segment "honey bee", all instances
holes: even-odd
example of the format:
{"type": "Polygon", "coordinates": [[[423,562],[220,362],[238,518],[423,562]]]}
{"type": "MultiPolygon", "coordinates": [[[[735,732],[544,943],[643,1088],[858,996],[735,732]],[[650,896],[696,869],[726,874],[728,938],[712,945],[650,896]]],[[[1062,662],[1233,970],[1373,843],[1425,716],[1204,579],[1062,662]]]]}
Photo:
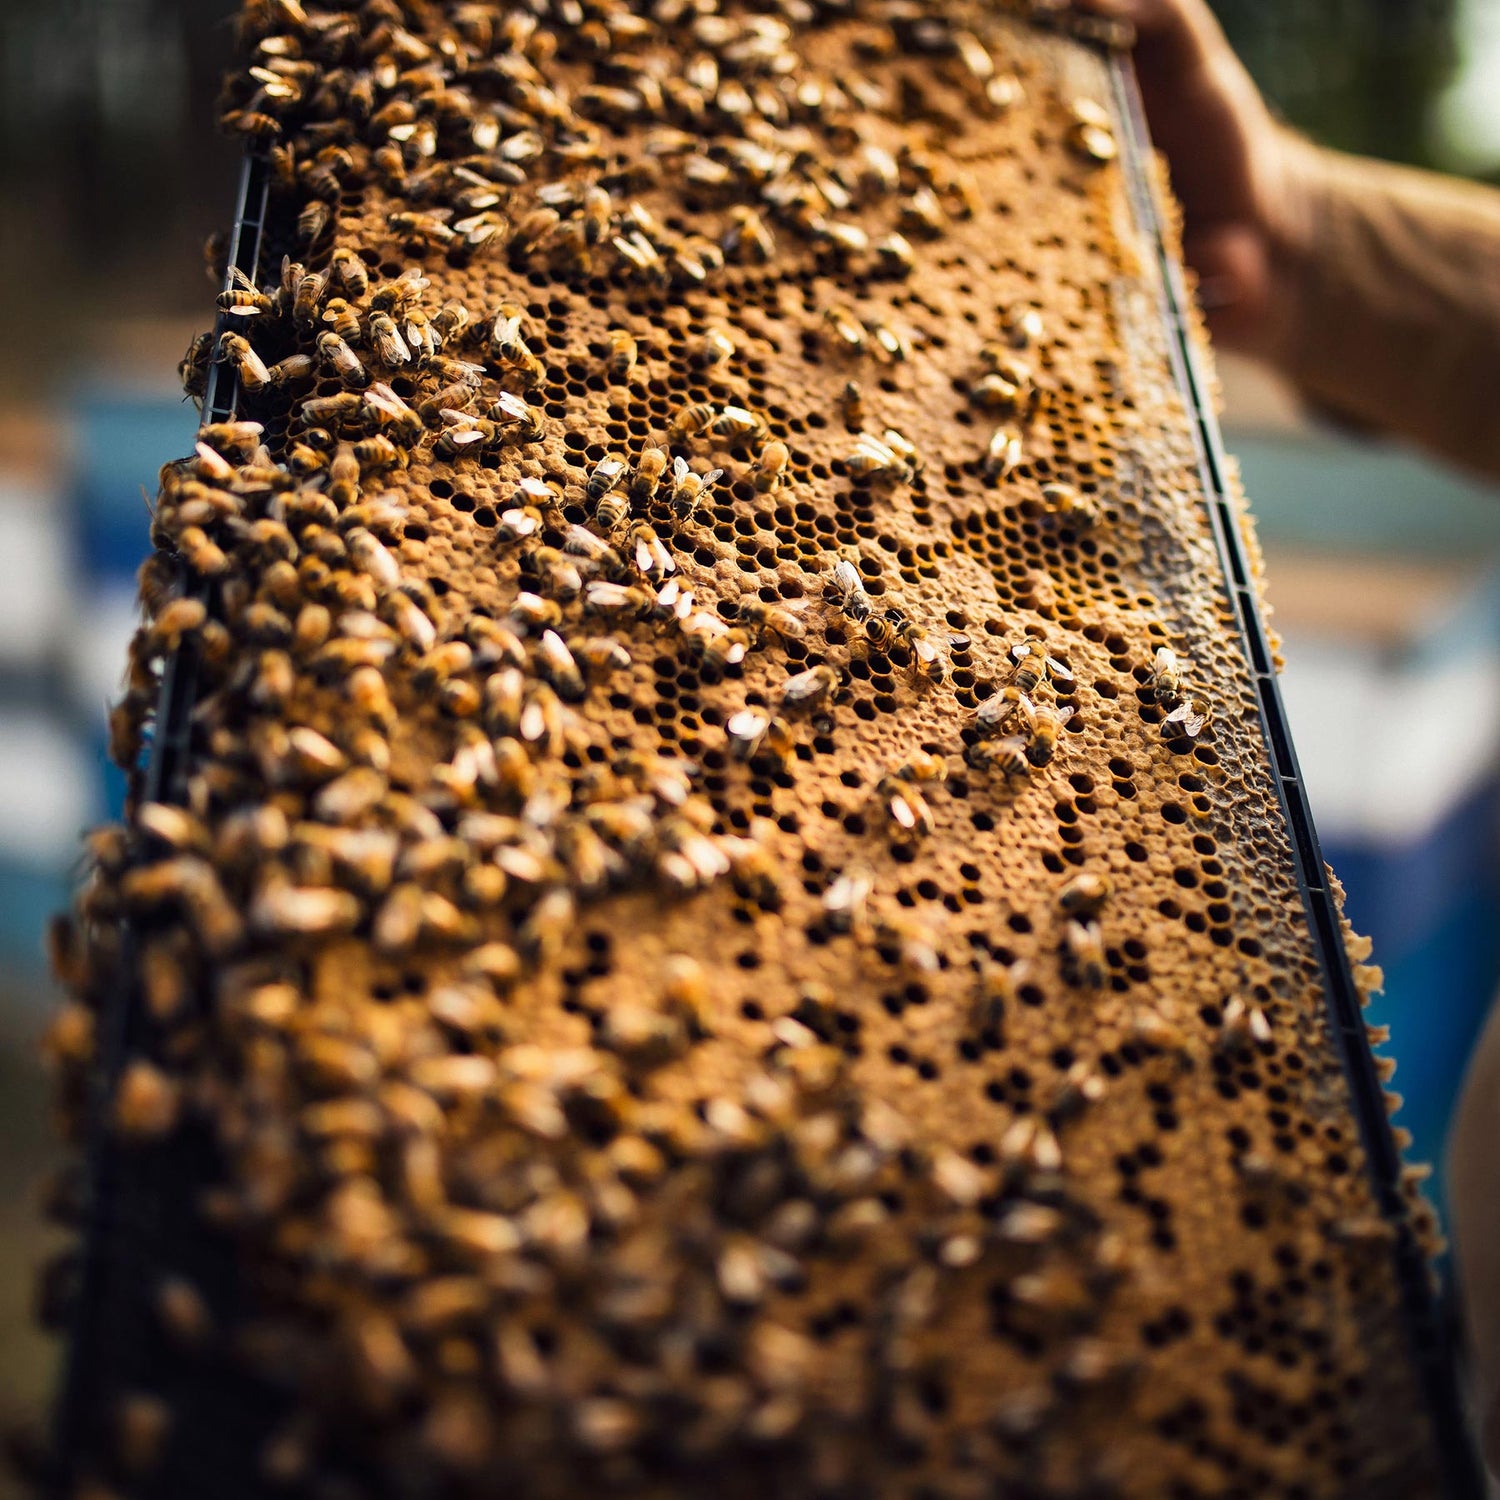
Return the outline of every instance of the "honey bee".
{"type": "Polygon", "coordinates": [[[791,676],[782,683],[780,696],[783,708],[790,710],[815,708],[824,701],[837,685],[837,676],[833,669],[824,663],[791,676]]]}
{"type": "Polygon", "coordinates": [[[522,315],[514,311],[507,317],[497,318],[492,339],[498,357],[526,388],[540,384],[546,375],[544,364],[528,347],[521,333],[522,315]]]}
{"type": "Polygon", "coordinates": [[[1199,737],[1212,721],[1212,706],[1205,700],[1195,697],[1185,699],[1165,717],[1162,723],[1162,733],[1165,738],[1194,739],[1199,737]]]}
{"type": "Polygon", "coordinates": [[[842,871],[823,893],[822,905],[829,927],[836,932],[846,933],[864,924],[868,898],[873,886],[873,877],[866,868],[858,866],[849,866],[842,871]]]}
{"type": "Polygon", "coordinates": [[[536,649],[537,665],[542,674],[563,700],[573,702],[581,700],[586,695],[586,686],[574,655],[562,637],[553,629],[546,629],[540,637],[536,649]]]}
{"type": "Polygon", "coordinates": [[[369,319],[368,336],[371,349],[378,361],[387,365],[397,365],[407,363],[412,359],[412,351],[403,339],[393,318],[387,313],[373,313],[369,319]]]}
{"type": "Polygon", "coordinates": [[[1044,324],[1039,310],[1030,304],[1016,303],[1006,308],[1001,317],[1001,328],[1006,339],[1014,349],[1025,349],[1042,341],[1044,334],[1044,324]]]}
{"type": "Polygon", "coordinates": [[[771,722],[770,716],[762,710],[747,707],[730,716],[725,725],[731,755],[737,760],[744,761],[753,758],[761,747],[771,722]]]}
{"type": "Polygon", "coordinates": [[[710,327],[703,335],[691,353],[692,364],[701,369],[711,368],[733,357],[736,351],[735,345],[727,332],[720,327],[710,327]]]}
{"type": "Polygon", "coordinates": [[[457,235],[448,220],[451,216],[451,210],[442,210],[434,212],[399,211],[388,215],[387,224],[400,237],[415,244],[446,248],[455,242],[457,235]]]}
{"type": "Polygon", "coordinates": [[[899,610],[887,610],[879,614],[870,614],[863,622],[865,637],[871,649],[878,653],[887,653],[893,649],[899,639],[897,626],[905,618],[899,610]]]}
{"type": "Polygon", "coordinates": [[[1268,1048],[1273,1040],[1273,1030],[1263,1010],[1257,1005],[1248,1003],[1240,996],[1233,996],[1223,1005],[1220,1031],[1215,1043],[1220,1049],[1255,1045],[1268,1048]]]}
{"type": "Polygon", "coordinates": [[[398,440],[409,446],[418,443],[424,435],[425,425],[419,415],[385,382],[374,382],[364,394],[363,399],[371,427],[387,429],[398,440]]]}
{"type": "Polygon", "coordinates": [[[227,456],[244,459],[257,447],[264,432],[263,423],[242,420],[207,424],[200,427],[198,435],[200,440],[207,443],[227,456]]]}
{"type": "Polygon", "coordinates": [[[637,363],[638,349],[636,340],[628,331],[621,329],[610,329],[607,335],[609,349],[608,368],[612,377],[617,380],[625,380],[637,363]]]}
{"type": "Polygon", "coordinates": [[[876,242],[874,249],[878,265],[885,275],[900,278],[910,276],[916,268],[916,255],[913,247],[905,235],[898,232],[891,232],[876,242]]]}
{"type": "Polygon", "coordinates": [[[761,633],[768,630],[783,640],[800,640],[806,636],[806,625],[798,615],[789,609],[754,599],[741,603],[739,618],[748,625],[754,625],[761,633]]]}
{"type": "Polygon", "coordinates": [[[904,616],[895,626],[896,634],[911,650],[913,668],[917,675],[929,683],[939,685],[947,681],[949,668],[946,652],[930,633],[904,616]]]}
{"type": "Polygon", "coordinates": [[[835,342],[844,352],[854,354],[863,353],[867,339],[867,330],[851,310],[841,305],[835,304],[824,310],[823,321],[835,342]]]}
{"type": "Polygon", "coordinates": [[[311,326],[316,320],[318,308],[327,289],[327,279],[326,274],[306,271],[292,263],[290,267],[291,283],[293,288],[292,307],[294,321],[303,326],[311,326]]]}
{"type": "Polygon", "coordinates": [[[650,580],[658,580],[676,571],[676,564],[669,550],[651,526],[644,522],[636,522],[630,529],[627,539],[629,556],[640,573],[650,580]]]}
{"type": "Polygon", "coordinates": [[[773,258],[775,253],[775,237],[755,209],[740,205],[730,209],[730,226],[723,237],[722,246],[725,256],[749,263],[765,264],[773,258]]]}
{"type": "Polygon", "coordinates": [[[528,591],[520,591],[511,605],[510,617],[517,622],[524,632],[538,632],[561,627],[562,613],[558,603],[528,591]]]}
{"type": "Polygon", "coordinates": [[[947,758],[939,753],[922,750],[915,752],[892,773],[896,779],[911,783],[941,783],[947,780],[950,768],[947,758]]]}
{"type": "Polygon", "coordinates": [[[990,371],[975,382],[970,390],[970,402],[985,411],[1013,411],[1022,405],[1025,389],[998,372],[990,371]]]}
{"type": "Polygon", "coordinates": [[[609,616],[642,617],[653,608],[655,602],[653,594],[640,588],[609,581],[595,580],[585,584],[582,600],[585,610],[591,613],[609,616]]]}
{"type": "Polygon", "coordinates": [[[638,458],[630,486],[632,497],[639,502],[647,503],[654,499],[663,476],[667,468],[669,455],[665,450],[658,447],[648,447],[643,450],[638,458]]]}
{"type": "Polygon", "coordinates": [[[732,439],[736,439],[758,434],[764,430],[764,424],[760,418],[747,409],[736,405],[725,405],[711,423],[711,431],[716,435],[732,439]]]}
{"type": "Polygon", "coordinates": [[[863,425],[866,413],[862,387],[856,380],[849,380],[845,382],[840,401],[841,415],[846,426],[851,430],[859,430],[863,425]]]}
{"type": "Polygon", "coordinates": [[[1108,876],[1095,872],[1084,871],[1070,878],[1059,888],[1057,895],[1059,908],[1066,914],[1083,919],[1094,918],[1109,900],[1114,888],[1108,876]]]}
{"type": "Polygon", "coordinates": [[[1049,764],[1054,757],[1064,722],[1063,715],[1053,708],[1044,704],[1031,704],[1028,710],[1024,710],[1030,739],[1028,756],[1034,766],[1043,767],[1049,764]]]}
{"type": "Polygon", "coordinates": [[[1169,646],[1159,646],[1154,653],[1151,683],[1154,699],[1162,706],[1175,705],[1180,701],[1182,694],[1182,677],[1176,653],[1169,646]]]}
{"type": "Polygon", "coordinates": [[[931,811],[925,799],[911,781],[889,774],[877,785],[877,795],[884,803],[886,812],[892,823],[903,832],[929,836],[935,825],[931,811]]]}
{"type": "Polygon", "coordinates": [[[841,557],[835,564],[827,586],[842,612],[857,622],[869,620],[873,614],[874,605],[864,587],[860,573],[853,563],[841,557]]]}
{"type": "Polygon", "coordinates": [[[220,117],[220,125],[227,130],[232,130],[262,140],[271,140],[280,135],[282,131],[281,122],[265,112],[246,110],[229,110],[220,117]]]}
{"type": "Polygon", "coordinates": [[[1089,529],[1098,522],[1099,510],[1096,500],[1071,485],[1063,482],[1051,482],[1042,488],[1042,500],[1048,514],[1060,523],[1081,530],[1089,529]]]}
{"type": "Polygon", "coordinates": [[[315,363],[311,355],[297,354],[285,358],[270,367],[268,371],[269,383],[278,388],[287,384],[312,378],[315,368],[315,363]]]}
{"type": "Polygon", "coordinates": [[[976,978],[969,1006],[969,1024],[974,1031],[981,1034],[997,1032],[1004,1020],[1007,1011],[1013,1009],[1017,1002],[1020,988],[1030,968],[1024,961],[1006,965],[984,956],[978,964],[976,978]]]}
{"type": "Polygon", "coordinates": [[[488,408],[488,418],[493,421],[513,426],[513,439],[518,443],[527,444],[541,441],[545,434],[545,430],[542,418],[523,398],[510,392],[502,392],[495,402],[488,408]]]}
{"type": "Polygon", "coordinates": [[[355,711],[386,724],[395,723],[396,711],[386,687],[386,680],[377,666],[359,666],[344,679],[344,689],[355,711]]]}
{"type": "Polygon", "coordinates": [[[628,463],[622,455],[611,453],[600,459],[588,478],[586,489],[589,498],[596,504],[617,487],[627,473],[628,463]]]}
{"type": "Polygon", "coordinates": [[[384,311],[394,315],[402,312],[416,304],[431,282],[415,268],[411,268],[392,280],[379,286],[371,293],[370,304],[373,311],[384,311]]]}
{"type": "Polygon", "coordinates": [[[218,359],[233,364],[242,387],[249,393],[258,392],[271,382],[270,372],[264,362],[245,338],[237,334],[226,332],[221,336],[218,346],[218,359]]]}
{"type": "Polygon", "coordinates": [[[474,402],[474,388],[465,381],[456,381],[439,388],[418,401],[415,409],[426,425],[435,425],[444,420],[443,413],[454,412],[463,415],[474,402]]]}
{"type": "Polygon", "coordinates": [[[673,417],[668,433],[675,439],[682,440],[700,435],[708,430],[718,417],[718,408],[709,402],[698,402],[685,407],[673,417]]]}
{"type": "Polygon", "coordinates": [[[967,748],[964,755],[965,763],[977,770],[995,769],[1008,778],[1028,778],[1032,769],[1027,754],[1029,743],[1019,736],[1007,736],[994,740],[981,740],[967,748]]]}
{"type": "Polygon", "coordinates": [[[342,509],[353,505],[358,498],[360,471],[359,463],[350,444],[340,444],[329,464],[329,497],[336,506],[342,509]]]}
{"type": "Polygon", "coordinates": [[[942,962],[931,928],[904,916],[899,918],[885,920],[877,926],[874,936],[878,947],[889,952],[888,960],[916,973],[933,974],[940,971],[942,962]]]}
{"type": "Polygon", "coordinates": [[[790,460],[790,450],[784,442],[773,440],[765,445],[759,457],[756,468],[755,487],[760,493],[773,493],[783,481],[784,475],[790,460]]]}
{"type": "Polygon", "coordinates": [[[593,185],[584,189],[581,207],[585,241],[590,245],[597,245],[608,235],[613,217],[613,206],[610,193],[601,186],[593,185]]]}
{"type": "Polygon", "coordinates": [[[219,294],[217,301],[218,307],[232,317],[245,318],[274,312],[276,305],[273,298],[259,290],[240,267],[232,265],[228,269],[229,287],[219,294]]]}
{"type": "Polygon", "coordinates": [[[569,524],[564,535],[564,550],[569,554],[583,558],[612,576],[617,577],[624,572],[624,562],[617,550],[604,540],[582,526],[569,524]]]}
{"type": "Polygon", "coordinates": [[[327,397],[313,397],[302,402],[297,412],[299,422],[309,431],[304,440],[313,430],[336,429],[356,423],[363,416],[364,404],[361,396],[354,392],[343,392],[327,397]]]}
{"type": "Polygon", "coordinates": [[[690,469],[686,461],[679,455],[673,460],[673,478],[671,502],[674,511],[680,518],[687,519],[709,500],[715,484],[724,472],[721,468],[714,468],[701,476],[690,469]]]}
{"type": "Polygon", "coordinates": [[[121,1136],[134,1140],[158,1139],[171,1133],[178,1120],[181,1103],[181,1086],[147,1060],[135,1058],[124,1067],[115,1086],[112,1111],[113,1126],[121,1136]]]}
{"type": "Polygon", "coordinates": [[[631,512],[628,499],[622,491],[616,490],[605,495],[598,503],[595,513],[595,519],[600,527],[610,536],[615,536],[625,528],[630,519],[631,512]]]}
{"type": "Polygon", "coordinates": [[[438,413],[445,428],[434,445],[434,452],[442,457],[456,458],[468,453],[477,453],[500,446],[504,440],[504,431],[500,425],[490,420],[446,407],[438,413]]]}
{"type": "Polygon", "coordinates": [[[1023,445],[1020,437],[1014,428],[1002,426],[996,428],[989,441],[981,468],[984,479],[991,484],[1002,482],[1023,460],[1023,445]]]}
{"type": "Polygon", "coordinates": [[[1032,711],[1031,701],[1018,687],[1012,684],[982,701],[976,711],[976,726],[984,736],[992,736],[1004,730],[1018,714],[1026,718],[1032,711]]]}
{"type": "Polygon", "coordinates": [[[931,187],[924,184],[898,203],[898,224],[903,231],[928,239],[941,237],[947,230],[948,216],[931,187]]]}
{"type": "Polygon", "coordinates": [[[345,385],[353,389],[362,389],[370,384],[371,377],[358,357],[343,338],[333,331],[326,331],[318,335],[316,342],[318,354],[322,361],[333,369],[345,385]]]}
{"type": "Polygon", "coordinates": [[[357,441],[353,446],[353,454],[364,472],[377,471],[402,466],[404,459],[401,450],[386,436],[377,434],[368,438],[357,441]]]}
{"type": "Polygon", "coordinates": [[[359,255],[343,246],[334,249],[330,258],[330,270],[350,297],[357,301],[363,298],[369,289],[369,277],[368,270],[359,255]]]}
{"type": "Polygon", "coordinates": [[[1112,132],[1107,127],[1088,121],[1077,121],[1069,132],[1068,139],[1071,146],[1087,160],[1100,165],[1110,162],[1116,157],[1118,148],[1112,132]]]}
{"type": "Polygon", "coordinates": [[[178,367],[178,373],[185,394],[200,408],[207,389],[208,367],[214,351],[214,335],[210,330],[195,335],[178,367]]]}
{"type": "Polygon", "coordinates": [[[729,628],[715,615],[701,610],[687,613],[682,619],[681,630],[691,655],[700,660],[713,672],[720,672],[743,661],[750,645],[745,631],[729,628]]]}
{"type": "Polygon", "coordinates": [[[333,331],[347,342],[358,342],[364,335],[358,312],[343,297],[333,297],[324,302],[320,317],[321,321],[330,325],[333,331]]]}
{"type": "Polygon", "coordinates": [[[1011,684],[1023,694],[1031,694],[1042,681],[1045,671],[1043,654],[1027,642],[1017,642],[1010,647],[1008,655],[1012,665],[1011,684]]]}
{"type": "Polygon", "coordinates": [[[1066,925],[1064,937],[1065,975],[1069,982],[1084,988],[1100,988],[1105,982],[1108,972],[1101,931],[1097,921],[1070,918],[1066,925]]]}
{"type": "Polygon", "coordinates": [[[592,674],[600,676],[625,670],[633,663],[630,653],[620,642],[608,637],[592,637],[583,641],[575,651],[575,657],[592,674]]]}
{"type": "Polygon", "coordinates": [[[229,564],[226,554],[200,527],[188,526],[180,531],[176,539],[177,550],[192,571],[204,577],[220,577],[227,571],[229,564]]]}
{"type": "Polygon", "coordinates": [[[884,483],[908,483],[915,473],[911,465],[887,444],[864,432],[860,436],[852,453],[846,461],[850,475],[857,480],[878,481],[884,483]]]}
{"type": "Polygon", "coordinates": [[[874,352],[885,363],[902,362],[910,358],[911,346],[906,336],[898,330],[886,324],[875,324],[869,330],[874,352]]]}
{"type": "Polygon", "coordinates": [[[469,311],[463,304],[454,300],[449,300],[433,315],[432,325],[442,339],[446,341],[459,340],[470,326],[471,318],[469,311]]]}
{"type": "MultiPolygon", "coordinates": [[[[555,548],[543,546],[532,552],[528,560],[541,576],[546,592],[568,603],[579,596],[583,587],[583,578],[577,566],[565,553],[555,548]]],[[[512,540],[519,540],[539,529],[537,519],[519,508],[501,514],[501,531],[512,540]]]]}

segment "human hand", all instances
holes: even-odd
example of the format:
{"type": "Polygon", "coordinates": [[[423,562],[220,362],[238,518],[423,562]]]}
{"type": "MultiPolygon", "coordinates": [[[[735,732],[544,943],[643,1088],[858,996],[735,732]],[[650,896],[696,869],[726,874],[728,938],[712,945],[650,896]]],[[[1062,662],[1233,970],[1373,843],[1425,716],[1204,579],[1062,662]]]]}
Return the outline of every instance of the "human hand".
{"type": "Polygon", "coordinates": [[[1199,278],[1199,295],[1211,333],[1224,345],[1276,361],[1286,357],[1294,329],[1298,256],[1307,239],[1308,184],[1315,170],[1315,151],[1276,122],[1204,0],[1074,0],[1080,8],[1132,23],[1136,31],[1135,63],[1154,145],[1165,155],[1184,216],[1184,257],[1199,278]]]}

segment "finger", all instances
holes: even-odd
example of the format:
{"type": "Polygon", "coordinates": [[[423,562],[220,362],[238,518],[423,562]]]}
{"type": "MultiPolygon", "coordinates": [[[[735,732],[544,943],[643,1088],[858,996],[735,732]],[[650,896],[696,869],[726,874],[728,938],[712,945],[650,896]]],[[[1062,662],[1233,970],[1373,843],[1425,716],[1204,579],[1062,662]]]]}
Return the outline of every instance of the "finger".
{"type": "Polygon", "coordinates": [[[1208,69],[1230,49],[1220,25],[1204,0],[1075,0],[1081,8],[1133,24],[1137,34],[1137,66],[1186,76],[1208,69]]]}

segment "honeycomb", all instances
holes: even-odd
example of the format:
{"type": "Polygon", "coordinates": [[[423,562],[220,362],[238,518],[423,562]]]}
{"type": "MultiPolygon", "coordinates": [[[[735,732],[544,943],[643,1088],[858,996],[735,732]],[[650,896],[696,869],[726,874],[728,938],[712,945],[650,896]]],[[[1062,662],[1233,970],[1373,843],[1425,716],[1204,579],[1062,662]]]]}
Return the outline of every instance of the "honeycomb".
{"type": "Polygon", "coordinates": [[[115,1226],[135,1249],[79,1272],[104,1329],[73,1351],[86,1409],[65,1466],[78,1494],[381,1497],[641,1495],[1402,1498],[1440,1493],[1437,1445],[1409,1350],[1392,1244],[1350,1103],[1239,628],[1228,600],[1163,316],[1161,273],[1128,188],[1108,48],[1059,17],[970,4],[541,0],[526,6],[377,0],[349,12],[251,0],[224,116],[269,166],[271,246],[183,365],[190,392],[238,376],[238,411],[163,475],[127,692],[111,726],[135,789],[126,824],[91,836],[94,869],[56,948],[76,995],[52,1029],[65,1125],[80,1143],[99,1093],[115,1226]],[[155,705],[183,661],[193,687],[174,742],[155,705]],[[162,793],[141,778],[152,743],[179,762],[162,793]]]}

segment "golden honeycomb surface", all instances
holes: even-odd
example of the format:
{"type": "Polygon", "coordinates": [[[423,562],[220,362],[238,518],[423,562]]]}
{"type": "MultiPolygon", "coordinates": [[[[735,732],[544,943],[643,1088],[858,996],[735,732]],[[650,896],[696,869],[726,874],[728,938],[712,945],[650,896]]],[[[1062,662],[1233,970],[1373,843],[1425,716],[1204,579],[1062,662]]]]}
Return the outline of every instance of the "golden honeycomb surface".
{"type": "MultiPolygon", "coordinates": [[[[1393,1261],[1328,1020],[1322,980],[1171,355],[1155,246],[1129,195],[1107,49],[980,4],[379,4],[344,13],[256,1],[245,8],[225,117],[271,159],[273,232],[249,301],[223,319],[266,369],[220,343],[187,361],[189,385],[239,369],[238,415],[164,476],[118,750],[138,761],[164,661],[185,650],[198,665],[179,809],[135,796],[124,828],[105,832],[59,961],[80,995],[53,1028],[74,1133],[121,972],[134,976],[141,1009],[107,1103],[114,1150],[126,1158],[190,1136],[213,1160],[181,1188],[236,1267],[232,1317],[182,1277],[142,1276],[151,1332],[274,1384],[290,1407],[246,1461],[265,1483],[313,1496],[644,1495],[1302,1497],[1436,1494],[1433,1442],[1408,1352],[1393,1261]]],[[[149,1381],[105,1394],[121,1435],[98,1463],[108,1492],[160,1494],[174,1402],[149,1381]]]]}

